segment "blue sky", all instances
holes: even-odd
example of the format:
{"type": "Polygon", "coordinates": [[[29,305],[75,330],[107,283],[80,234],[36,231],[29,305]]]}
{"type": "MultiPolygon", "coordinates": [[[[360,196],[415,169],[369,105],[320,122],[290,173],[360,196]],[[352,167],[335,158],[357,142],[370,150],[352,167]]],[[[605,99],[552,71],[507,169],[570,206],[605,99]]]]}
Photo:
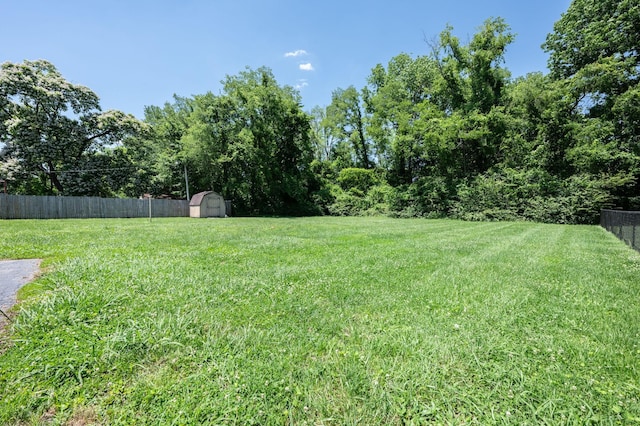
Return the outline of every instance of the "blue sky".
{"type": "Polygon", "coordinates": [[[173,94],[188,96],[221,90],[220,81],[245,69],[265,66],[272,69],[280,85],[299,87],[305,109],[329,104],[333,90],[353,85],[358,88],[364,86],[371,69],[378,63],[386,64],[393,56],[404,52],[416,56],[430,53],[424,38],[433,40],[449,23],[462,41],[468,41],[487,18],[501,16],[517,35],[506,56],[506,65],[514,77],[537,71],[546,72],[547,56],[540,47],[553,26],[570,4],[570,0],[545,0],[529,1],[507,0],[397,0],[390,2],[335,0],[315,1],[293,0],[189,0],[175,1],[153,0],[56,0],[0,0],[0,62],[46,59],[53,63],[68,81],[89,87],[100,97],[103,110],[118,109],[142,118],[145,105],[161,105],[172,100],[173,94]]]}

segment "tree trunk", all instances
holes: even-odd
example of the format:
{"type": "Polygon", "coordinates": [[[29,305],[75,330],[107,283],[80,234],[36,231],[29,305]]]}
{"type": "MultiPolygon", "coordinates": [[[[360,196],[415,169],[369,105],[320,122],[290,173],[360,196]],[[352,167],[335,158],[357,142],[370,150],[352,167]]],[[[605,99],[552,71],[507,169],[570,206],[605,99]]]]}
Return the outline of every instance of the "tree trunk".
{"type": "Polygon", "coordinates": [[[48,174],[52,184],[61,195],[63,192],[63,187],[59,180],[51,162],[47,162],[48,168],[48,174]]]}

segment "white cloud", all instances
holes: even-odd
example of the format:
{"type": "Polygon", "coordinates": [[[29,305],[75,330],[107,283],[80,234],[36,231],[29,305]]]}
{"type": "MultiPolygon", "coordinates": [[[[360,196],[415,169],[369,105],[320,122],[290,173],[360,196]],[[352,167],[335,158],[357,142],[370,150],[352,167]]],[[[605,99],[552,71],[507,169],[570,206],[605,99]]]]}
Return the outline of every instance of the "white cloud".
{"type": "Polygon", "coordinates": [[[297,82],[296,86],[295,84],[295,89],[300,90],[309,85],[306,79],[299,79],[297,82]]]}
{"type": "Polygon", "coordinates": [[[300,64],[299,65],[299,69],[303,71],[313,71],[314,69],[311,63],[302,63],[300,64]]]}
{"type": "Polygon", "coordinates": [[[307,55],[307,52],[304,50],[296,50],[294,51],[288,52],[283,56],[288,57],[295,57],[303,55],[307,55]]]}

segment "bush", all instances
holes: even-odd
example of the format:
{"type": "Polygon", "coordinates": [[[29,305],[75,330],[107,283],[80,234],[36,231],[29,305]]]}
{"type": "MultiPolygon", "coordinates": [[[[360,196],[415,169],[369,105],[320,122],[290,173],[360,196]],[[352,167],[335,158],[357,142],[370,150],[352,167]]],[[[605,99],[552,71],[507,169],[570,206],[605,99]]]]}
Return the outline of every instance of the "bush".
{"type": "Polygon", "coordinates": [[[448,213],[452,196],[455,192],[452,185],[443,176],[430,176],[428,177],[422,177],[418,179],[409,186],[409,192],[410,196],[414,201],[415,208],[420,211],[422,216],[431,217],[444,217],[448,213]]]}
{"type": "Polygon", "coordinates": [[[499,174],[478,175],[471,183],[461,183],[457,189],[457,199],[452,206],[451,212],[454,217],[466,220],[514,220],[521,217],[521,202],[518,192],[521,182],[517,182],[512,175],[511,179],[499,174]]]}
{"type": "Polygon", "coordinates": [[[509,169],[500,172],[477,176],[472,182],[460,184],[458,188],[457,199],[452,205],[451,216],[465,220],[527,220],[539,222],[569,224],[592,224],[597,223],[600,211],[611,202],[610,187],[616,187],[617,180],[597,178],[589,175],[575,175],[566,180],[562,180],[539,170],[520,171],[509,169]]]}
{"type": "Polygon", "coordinates": [[[379,182],[374,170],[359,168],[345,168],[340,171],[338,176],[337,181],[341,188],[346,191],[355,188],[365,193],[373,186],[379,182]]]}
{"type": "Polygon", "coordinates": [[[345,216],[380,215],[385,215],[389,213],[389,200],[393,192],[393,188],[386,184],[382,184],[371,187],[368,192],[364,192],[358,188],[353,187],[346,191],[337,186],[333,186],[332,193],[334,200],[328,208],[330,215],[345,216]]]}
{"type": "Polygon", "coordinates": [[[337,216],[355,216],[362,215],[367,208],[366,201],[362,193],[355,190],[350,191],[341,191],[335,196],[335,200],[328,208],[330,214],[337,216]]]}
{"type": "Polygon", "coordinates": [[[334,192],[332,189],[332,185],[327,184],[316,191],[312,193],[312,202],[316,205],[319,210],[320,214],[330,214],[330,205],[335,202],[335,197],[334,192]]]}
{"type": "Polygon", "coordinates": [[[370,188],[366,195],[365,199],[367,206],[366,215],[388,215],[390,212],[390,200],[393,195],[393,188],[387,184],[380,184],[370,188]]]}

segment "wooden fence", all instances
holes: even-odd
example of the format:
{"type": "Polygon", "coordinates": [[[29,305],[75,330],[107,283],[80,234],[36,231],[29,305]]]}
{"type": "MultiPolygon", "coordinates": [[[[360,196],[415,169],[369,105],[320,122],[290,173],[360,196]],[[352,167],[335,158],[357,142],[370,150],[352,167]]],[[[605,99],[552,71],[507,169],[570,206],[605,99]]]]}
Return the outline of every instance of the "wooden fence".
{"type": "Polygon", "coordinates": [[[86,197],[38,196],[8,195],[0,193],[0,219],[50,219],[73,218],[123,218],[150,217],[149,207],[151,204],[151,217],[189,217],[189,202],[185,200],[175,200],[151,199],[151,203],[146,199],[129,199],[86,197]]]}

